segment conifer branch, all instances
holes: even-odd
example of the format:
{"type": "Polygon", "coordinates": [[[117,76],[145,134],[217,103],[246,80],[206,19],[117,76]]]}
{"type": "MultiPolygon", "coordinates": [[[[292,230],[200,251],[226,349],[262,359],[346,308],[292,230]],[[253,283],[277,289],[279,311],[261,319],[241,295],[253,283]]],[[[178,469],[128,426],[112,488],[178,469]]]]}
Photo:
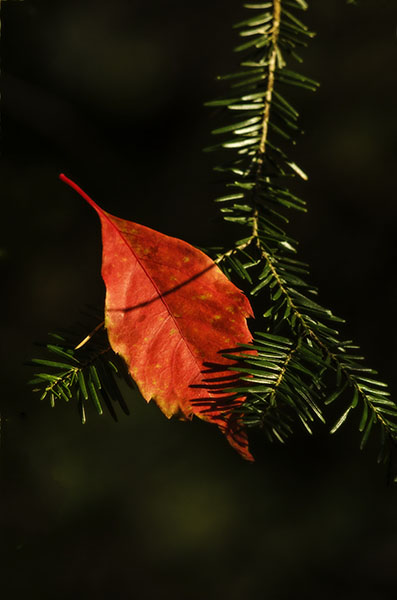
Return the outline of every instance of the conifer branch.
{"type": "MultiPolygon", "coordinates": [[[[93,343],[91,333],[88,337],[92,344],[86,342],[83,349],[81,342],[77,351],[75,344],[67,341],[63,335],[51,334],[57,342],[45,345],[49,358],[34,358],[31,362],[37,366],[46,367],[49,371],[37,373],[29,383],[34,386],[33,391],[40,393],[40,400],[48,399],[51,406],[55,408],[56,400],[68,401],[76,400],[82,423],[86,422],[86,403],[90,401],[99,415],[103,415],[103,403],[107,407],[112,417],[118,420],[111,399],[119,404],[124,412],[129,412],[114,376],[120,377],[120,370],[116,364],[117,358],[114,354],[106,339],[93,343]],[[53,354],[62,358],[62,362],[52,359],[53,354]]],[[[99,330],[99,325],[94,329],[99,330]]]]}
{"type": "MultiPolygon", "coordinates": [[[[227,186],[232,192],[217,199],[224,219],[247,228],[250,233],[242,250],[246,260],[237,262],[238,246],[218,256],[217,263],[224,261],[226,270],[249,282],[251,295],[261,297],[267,306],[264,313],[267,335],[283,334],[283,344],[291,344],[281,363],[277,362],[277,379],[269,370],[269,358],[262,360],[257,337],[252,345],[259,353],[258,361],[250,356],[240,356],[248,387],[245,416],[250,424],[264,426],[266,419],[273,423],[270,407],[285,402],[307,426],[299,397],[302,391],[306,402],[311,403],[312,393],[326,405],[340,397],[349,387],[353,395],[347,408],[332,428],[331,433],[336,432],[360,401],[363,413],[358,427],[362,434],[361,448],[365,445],[373,425],[379,423],[381,430],[382,461],[397,442],[397,405],[388,398],[387,386],[376,378],[376,372],[361,365],[358,347],[341,340],[339,332],[331,324],[344,322],[312,299],[318,291],[304,280],[308,273],[307,265],[296,259],[296,242],[284,231],[283,224],[288,223],[287,210],[306,211],[305,202],[290,192],[285,182],[290,176],[308,177],[285,153],[284,146],[292,141],[298,132],[298,113],[280,89],[295,86],[314,91],[318,85],[315,81],[290,69],[287,64],[291,58],[302,62],[295,50],[314,35],[291,11],[307,9],[305,0],[274,1],[262,4],[245,4],[247,8],[255,12],[255,16],[238,24],[241,37],[250,39],[235,49],[246,53],[240,71],[220,77],[231,84],[232,95],[206,104],[227,110],[231,123],[212,131],[216,135],[228,136],[225,141],[208,149],[235,153],[231,163],[217,169],[228,177],[227,186]],[[335,391],[327,398],[324,376],[329,371],[336,373],[335,391]],[[297,378],[293,369],[301,367],[308,379],[297,378]],[[309,368],[305,367],[302,350],[310,353],[309,368]],[[285,383],[291,376],[295,383],[293,391],[285,383]],[[268,390],[261,389],[261,381],[268,381],[268,390]]],[[[278,417],[290,430],[291,422],[280,410],[278,417]]],[[[315,404],[315,413],[322,419],[322,410],[315,404]]]]}

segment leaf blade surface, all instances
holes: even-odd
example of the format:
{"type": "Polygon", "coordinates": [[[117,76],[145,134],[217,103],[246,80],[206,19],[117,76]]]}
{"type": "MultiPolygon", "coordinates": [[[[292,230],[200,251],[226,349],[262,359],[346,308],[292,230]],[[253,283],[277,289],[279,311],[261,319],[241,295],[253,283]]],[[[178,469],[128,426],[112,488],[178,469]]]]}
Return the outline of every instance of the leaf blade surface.
{"type": "Polygon", "coordinates": [[[113,216],[102,209],[73,182],[64,176],[60,178],[76,190],[96,211],[101,221],[103,246],[102,273],[106,288],[105,323],[110,343],[114,351],[123,357],[142,395],[148,402],[153,398],[167,418],[177,414],[189,419],[195,416],[217,425],[226,436],[230,444],[247,460],[253,460],[248,448],[247,437],[233,411],[243,403],[244,397],[232,397],[223,390],[236,384],[239,378],[237,373],[229,369],[233,361],[221,355],[253,340],[247,325],[247,318],[253,316],[249,300],[222,272],[208,256],[184,241],[161,233],[142,225],[113,216]]]}

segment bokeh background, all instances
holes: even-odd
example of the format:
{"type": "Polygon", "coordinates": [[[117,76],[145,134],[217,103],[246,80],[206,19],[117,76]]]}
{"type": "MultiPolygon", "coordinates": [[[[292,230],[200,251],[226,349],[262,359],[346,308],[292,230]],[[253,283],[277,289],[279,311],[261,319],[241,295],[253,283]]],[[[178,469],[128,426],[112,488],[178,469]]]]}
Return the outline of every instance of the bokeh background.
{"type": "MultiPolygon", "coordinates": [[[[2,122],[0,267],[1,271],[1,369],[0,594],[2,598],[95,598],[196,600],[217,598],[286,600],[294,597],[391,600],[397,593],[396,489],[387,485],[385,472],[375,464],[377,439],[363,453],[358,450],[357,422],[349,424],[330,439],[325,427],[318,426],[312,439],[299,432],[286,447],[269,446],[259,434],[251,436],[256,464],[244,464],[213,426],[167,420],[154,405],[147,405],[137,393],[127,392],[131,416],[121,416],[118,423],[90,412],[83,428],[73,406],[57,406],[54,410],[39,401],[26,385],[32,370],[23,363],[38,352],[33,343],[46,339],[46,333],[74,324],[87,304],[100,306],[105,292],[100,277],[100,234],[97,219],[91,209],[56,178],[61,170],[73,178],[107,210],[204,247],[233,235],[220,221],[212,201],[218,190],[212,167],[216,157],[202,153],[218,120],[202,104],[222,91],[214,76],[233,70],[239,58],[230,51],[237,40],[231,24],[245,17],[240,0],[187,2],[180,0],[9,0],[1,3],[2,122]]],[[[320,300],[348,320],[344,335],[359,342],[370,364],[378,369],[396,395],[396,179],[397,137],[396,100],[397,6],[395,0],[361,0],[356,8],[341,0],[313,0],[305,19],[318,34],[305,54],[304,72],[322,82],[319,92],[295,94],[305,132],[292,154],[311,179],[298,190],[309,201],[309,214],[296,217],[290,231],[300,240],[302,258],[311,263],[312,281],[320,287],[320,300]]]]}

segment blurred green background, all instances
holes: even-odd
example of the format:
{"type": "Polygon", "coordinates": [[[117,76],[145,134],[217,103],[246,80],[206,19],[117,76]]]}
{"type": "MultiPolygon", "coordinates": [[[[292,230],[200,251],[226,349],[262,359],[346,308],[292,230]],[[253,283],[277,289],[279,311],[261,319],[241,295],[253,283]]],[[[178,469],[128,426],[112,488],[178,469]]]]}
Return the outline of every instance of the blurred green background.
{"type": "MultiPolygon", "coordinates": [[[[32,370],[22,364],[37,352],[33,342],[45,340],[47,332],[70,326],[87,304],[101,305],[104,292],[100,276],[100,230],[94,212],[56,178],[61,170],[74,179],[108,211],[204,246],[233,236],[221,222],[211,201],[219,189],[211,169],[216,158],[200,151],[211,142],[209,131],[219,124],[203,103],[221,93],[214,76],[233,70],[239,59],[230,51],[237,39],[231,25],[245,16],[239,0],[189,2],[129,0],[9,0],[1,6],[2,122],[0,270],[2,283],[1,380],[0,594],[3,599],[26,598],[213,599],[363,599],[388,600],[397,596],[397,553],[396,488],[387,485],[384,471],[375,464],[377,439],[362,454],[358,449],[357,423],[349,424],[331,439],[320,425],[311,440],[299,432],[287,447],[269,446],[258,433],[251,436],[256,464],[245,464],[212,426],[167,420],[157,409],[129,391],[130,418],[121,415],[118,423],[90,412],[86,427],[80,425],[75,407],[59,405],[53,410],[39,402],[26,385],[32,370]]],[[[291,155],[311,177],[298,191],[309,201],[309,214],[295,217],[290,231],[301,241],[301,256],[311,264],[312,281],[320,287],[320,300],[348,320],[344,334],[358,341],[369,360],[396,392],[395,306],[396,300],[396,100],[397,6],[395,0],[362,0],[356,8],[341,0],[313,0],[305,21],[319,34],[305,53],[304,72],[323,83],[316,94],[295,94],[305,132],[291,155]]]]}

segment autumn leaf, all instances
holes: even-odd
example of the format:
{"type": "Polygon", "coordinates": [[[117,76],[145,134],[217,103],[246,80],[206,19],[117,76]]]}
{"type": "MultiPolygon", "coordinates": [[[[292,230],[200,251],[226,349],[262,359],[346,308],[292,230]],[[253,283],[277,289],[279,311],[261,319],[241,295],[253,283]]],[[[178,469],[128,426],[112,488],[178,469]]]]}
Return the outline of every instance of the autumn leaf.
{"type": "Polygon", "coordinates": [[[237,287],[229,281],[216,264],[205,254],[184,241],[166,235],[139,224],[115,217],[102,209],[72,181],[62,174],[60,178],[80,194],[96,211],[101,221],[103,249],[102,274],[106,287],[105,324],[112,349],[123,357],[134,380],[147,401],[154,399],[167,418],[177,414],[189,420],[194,416],[217,425],[226,436],[230,444],[247,460],[253,460],[248,448],[247,438],[235,411],[244,401],[244,397],[236,397],[230,391],[238,380],[238,373],[229,369],[233,362],[221,354],[253,340],[245,320],[253,314],[249,301],[237,287]]]}

